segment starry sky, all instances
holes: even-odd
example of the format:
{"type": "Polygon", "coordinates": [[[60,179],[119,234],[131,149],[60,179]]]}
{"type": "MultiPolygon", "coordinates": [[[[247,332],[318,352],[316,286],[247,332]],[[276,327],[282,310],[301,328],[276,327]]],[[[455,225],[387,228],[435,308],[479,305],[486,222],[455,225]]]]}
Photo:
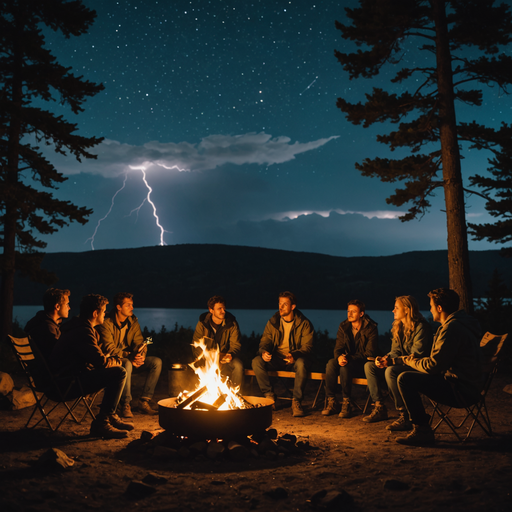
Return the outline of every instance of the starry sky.
{"type": "MultiPolygon", "coordinates": [[[[429,213],[419,221],[403,223],[396,218],[408,208],[395,209],[384,201],[396,187],[360,175],[353,165],[366,157],[389,156],[387,148],[374,140],[387,127],[380,125],[366,129],[350,124],[335,104],[340,95],[356,103],[375,86],[387,86],[396,69],[389,69],[376,80],[350,80],[334,56],[334,50],[354,51],[335,28],[335,20],[346,22],[344,7],[356,7],[356,0],[333,1],[263,0],[172,0],[85,0],[83,4],[97,11],[97,20],[86,35],[69,39],[45,29],[47,45],[59,62],[90,81],[104,84],[105,90],[84,103],[85,112],[75,116],[57,102],[43,106],[77,123],[80,135],[105,137],[105,141],[94,149],[99,159],[82,162],[44,153],[68,179],[54,195],[94,210],[87,225],[73,224],[46,238],[48,252],[81,251],[190,243],[217,243],[316,252],[340,256],[376,256],[446,248],[446,227],[442,190],[438,194],[429,213]]],[[[457,112],[460,120],[476,119],[493,126],[510,121],[512,100],[493,89],[487,91],[483,108],[457,112]]],[[[467,197],[467,213],[469,222],[490,221],[481,198],[467,197]]],[[[464,175],[485,171],[487,154],[465,152],[464,175]]],[[[430,57],[423,55],[411,44],[404,58],[424,65],[430,57]]],[[[469,242],[472,250],[495,249],[501,247],[483,242],[469,242]]]]}

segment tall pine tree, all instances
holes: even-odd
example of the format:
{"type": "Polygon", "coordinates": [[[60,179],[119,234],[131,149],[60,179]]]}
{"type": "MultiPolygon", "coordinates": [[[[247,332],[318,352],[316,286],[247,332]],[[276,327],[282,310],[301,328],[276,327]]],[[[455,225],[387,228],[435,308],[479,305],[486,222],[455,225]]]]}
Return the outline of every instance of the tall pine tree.
{"type": "Polygon", "coordinates": [[[74,75],[69,68],[60,65],[44,45],[43,26],[62,33],[64,37],[78,36],[88,31],[97,14],[84,6],[80,0],[0,0],[0,240],[3,251],[0,257],[1,278],[0,301],[0,340],[11,331],[15,272],[17,269],[34,277],[42,277],[38,270],[41,254],[36,250],[46,247],[45,243],[37,239],[35,232],[50,234],[73,221],[85,224],[92,210],[56,198],[48,189],[54,189],[66,179],[43,155],[38,144],[52,145],[57,153],[73,156],[79,160],[96,157],[87,151],[100,142],[101,138],[86,138],[76,134],[77,125],[36,106],[33,100],[47,102],[56,101],[68,106],[75,115],[83,110],[82,105],[85,100],[103,90],[103,85],[90,82],[74,75]],[[38,183],[35,188],[27,177],[38,183]]]}
{"type": "Polygon", "coordinates": [[[367,127],[377,122],[387,122],[398,126],[396,130],[377,137],[378,141],[387,145],[393,151],[400,148],[410,148],[411,154],[400,159],[382,158],[366,159],[355,167],[365,176],[378,177],[385,182],[404,182],[387,200],[388,204],[399,206],[409,203],[411,208],[400,220],[407,221],[422,215],[431,205],[429,199],[439,187],[444,189],[447,222],[448,260],[450,286],[460,294],[462,308],[473,310],[460,149],[462,141],[471,143],[486,137],[495,140],[496,131],[475,124],[457,123],[455,106],[462,103],[474,106],[482,106],[482,90],[469,88],[473,84],[497,85],[504,90],[512,81],[512,58],[500,51],[511,42],[512,17],[508,6],[489,0],[361,0],[357,9],[345,9],[351,25],[335,24],[345,39],[353,41],[360,49],[354,53],[335,52],[336,57],[352,78],[373,78],[384,68],[398,69],[390,81],[403,91],[398,94],[378,88],[366,96],[366,102],[354,104],[340,97],[336,103],[352,123],[367,127]],[[407,51],[411,46],[423,52],[426,58],[412,63],[414,67],[407,67],[407,51]]]}

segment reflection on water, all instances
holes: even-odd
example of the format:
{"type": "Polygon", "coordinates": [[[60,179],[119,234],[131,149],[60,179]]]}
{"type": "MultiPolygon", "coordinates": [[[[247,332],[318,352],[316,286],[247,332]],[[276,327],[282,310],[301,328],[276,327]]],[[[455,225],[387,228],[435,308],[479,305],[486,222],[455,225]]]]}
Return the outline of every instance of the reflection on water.
{"type": "MultiPolygon", "coordinates": [[[[201,314],[206,311],[202,309],[176,309],[154,308],[136,308],[135,313],[139,320],[141,326],[158,332],[163,325],[168,330],[173,330],[176,325],[194,329],[201,314]]],[[[236,317],[242,333],[248,335],[252,333],[262,334],[267,321],[277,310],[244,310],[230,309],[229,311],[236,317]]],[[[302,310],[303,314],[312,322],[316,330],[328,331],[331,338],[335,338],[340,322],[346,319],[346,311],[334,310],[302,310]]],[[[393,319],[392,311],[367,311],[368,315],[379,324],[379,332],[382,334],[390,330],[393,319]]],[[[28,321],[43,307],[39,306],[14,306],[14,316],[22,328],[28,321]]],[[[423,314],[427,319],[431,318],[430,312],[423,312],[423,314]]],[[[71,315],[79,313],[72,310],[71,315]]]]}

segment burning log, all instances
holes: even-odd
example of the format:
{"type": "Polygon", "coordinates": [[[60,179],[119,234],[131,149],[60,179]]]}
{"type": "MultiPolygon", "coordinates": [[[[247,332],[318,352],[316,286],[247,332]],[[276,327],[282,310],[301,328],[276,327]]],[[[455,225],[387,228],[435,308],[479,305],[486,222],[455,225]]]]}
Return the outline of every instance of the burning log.
{"type": "Polygon", "coordinates": [[[204,386],[198,390],[182,402],[177,405],[176,408],[179,409],[183,409],[194,402],[198,400],[201,396],[205,394],[207,390],[207,386],[204,386]]]}

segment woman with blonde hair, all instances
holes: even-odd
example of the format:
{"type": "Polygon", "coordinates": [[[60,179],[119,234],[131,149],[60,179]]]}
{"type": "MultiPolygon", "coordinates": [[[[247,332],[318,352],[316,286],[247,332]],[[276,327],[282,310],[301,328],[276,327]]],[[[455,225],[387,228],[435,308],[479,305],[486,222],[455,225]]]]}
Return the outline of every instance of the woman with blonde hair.
{"type": "Polygon", "coordinates": [[[403,431],[412,429],[412,425],[397,385],[398,376],[405,371],[410,371],[409,367],[403,364],[403,357],[413,354],[418,358],[426,357],[430,354],[432,343],[432,330],[430,325],[420,312],[416,299],[408,294],[395,298],[394,319],[391,330],[392,345],[389,353],[365,364],[365,372],[371,397],[374,404],[371,414],[363,418],[363,421],[370,423],[383,420],[388,418],[387,409],[383,402],[382,385],[384,379],[390,393],[394,400],[396,409],[400,412],[400,417],[386,428],[393,431],[403,431]]]}

